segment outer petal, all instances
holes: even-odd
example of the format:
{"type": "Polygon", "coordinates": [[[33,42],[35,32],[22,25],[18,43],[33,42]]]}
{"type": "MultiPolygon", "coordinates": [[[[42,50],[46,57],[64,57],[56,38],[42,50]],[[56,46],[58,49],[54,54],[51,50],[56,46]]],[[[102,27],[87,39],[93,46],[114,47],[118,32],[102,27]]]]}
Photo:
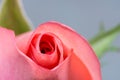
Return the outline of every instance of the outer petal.
{"type": "Polygon", "coordinates": [[[31,74],[33,73],[29,72],[30,68],[30,66],[23,56],[19,54],[21,53],[16,49],[15,42],[15,37],[13,32],[12,31],[1,28],[0,29],[0,80],[31,80],[32,78],[33,77],[29,75],[33,75],[31,74]]]}
{"type": "Polygon", "coordinates": [[[98,60],[92,49],[88,43],[83,37],[78,34],[73,30],[62,24],[55,22],[48,22],[46,23],[41,24],[37,29],[36,28],[35,34],[37,33],[41,33],[50,32],[54,34],[60,38],[64,45],[70,49],[73,49],[73,52],[76,54],[72,56],[71,67],[70,67],[71,69],[70,70],[77,74],[77,73],[80,73],[77,71],[81,71],[79,72],[82,73],[80,72],[85,73],[80,76],[80,75],[77,75],[77,77],[79,76],[81,77],[81,79],[85,80],[89,79],[84,77],[89,77],[90,74],[91,79],[89,78],[91,80],[101,80],[100,65],[98,60]],[[84,72],[85,71],[86,71],[88,72],[84,72]],[[88,74],[89,71],[89,76],[88,74]],[[78,68],[79,70],[77,70],[78,68]],[[79,62],[76,62],[77,61],[79,62]],[[86,74],[87,73],[87,76],[86,74]]]}

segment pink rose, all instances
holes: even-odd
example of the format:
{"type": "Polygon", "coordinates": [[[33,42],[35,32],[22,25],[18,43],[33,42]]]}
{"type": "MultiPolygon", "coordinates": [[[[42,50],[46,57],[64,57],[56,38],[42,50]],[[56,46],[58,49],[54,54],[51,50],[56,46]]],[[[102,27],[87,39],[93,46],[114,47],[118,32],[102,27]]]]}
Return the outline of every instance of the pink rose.
{"type": "Polygon", "coordinates": [[[87,41],[73,30],[70,28],[62,24],[55,22],[47,22],[42,24],[33,32],[31,32],[25,33],[19,36],[15,37],[14,33],[10,30],[4,29],[5,28],[0,28],[0,76],[0,80],[101,80],[100,65],[100,64],[95,54],[90,46],[87,41]]]}

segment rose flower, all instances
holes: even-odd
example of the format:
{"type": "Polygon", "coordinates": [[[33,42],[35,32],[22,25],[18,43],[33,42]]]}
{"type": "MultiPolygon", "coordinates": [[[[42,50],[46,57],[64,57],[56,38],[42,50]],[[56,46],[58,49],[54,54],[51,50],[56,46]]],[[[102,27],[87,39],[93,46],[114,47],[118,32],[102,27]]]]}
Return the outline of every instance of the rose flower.
{"type": "Polygon", "coordinates": [[[42,24],[34,31],[28,32],[15,37],[13,31],[2,28],[0,28],[0,76],[0,80],[101,80],[100,65],[100,64],[94,52],[88,43],[83,37],[67,26],[57,22],[51,21],[52,22],[47,22],[42,24]]]}

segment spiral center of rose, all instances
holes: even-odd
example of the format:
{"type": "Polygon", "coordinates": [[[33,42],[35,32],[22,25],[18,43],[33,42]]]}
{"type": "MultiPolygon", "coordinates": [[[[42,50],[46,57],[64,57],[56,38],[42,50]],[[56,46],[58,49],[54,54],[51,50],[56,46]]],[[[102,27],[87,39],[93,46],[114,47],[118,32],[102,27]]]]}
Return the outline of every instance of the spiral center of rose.
{"type": "Polygon", "coordinates": [[[63,49],[62,50],[62,45],[59,39],[54,34],[50,33],[47,33],[43,34],[36,34],[31,41],[31,43],[29,47],[29,49],[27,55],[34,61],[39,65],[45,68],[50,69],[51,69],[58,65],[59,63],[62,59],[61,57],[62,57],[61,53],[63,49]]]}
{"type": "Polygon", "coordinates": [[[41,42],[40,45],[40,49],[41,53],[45,54],[46,53],[51,52],[52,49],[51,48],[50,44],[46,42],[41,42]]]}
{"type": "Polygon", "coordinates": [[[39,46],[41,53],[46,54],[50,54],[54,51],[55,45],[53,41],[54,41],[52,37],[48,36],[43,36],[41,39],[40,45],[39,46]]]}

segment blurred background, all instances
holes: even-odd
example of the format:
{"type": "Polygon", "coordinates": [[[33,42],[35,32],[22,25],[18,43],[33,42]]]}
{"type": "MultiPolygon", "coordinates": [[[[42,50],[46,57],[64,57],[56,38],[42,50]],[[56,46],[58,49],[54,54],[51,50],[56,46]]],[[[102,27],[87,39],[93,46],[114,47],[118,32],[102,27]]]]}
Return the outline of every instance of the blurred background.
{"type": "MultiPolygon", "coordinates": [[[[42,0],[35,0],[37,1],[31,0],[23,0],[24,9],[26,10],[27,15],[33,24],[34,28],[35,28],[40,24],[44,22],[53,20],[61,22],[73,28],[74,29],[88,40],[95,36],[99,31],[100,25],[102,23],[104,24],[105,28],[105,30],[108,30],[113,27],[120,23],[120,1],[118,0],[80,0],[42,0]]],[[[107,54],[100,60],[103,65],[102,68],[102,74],[103,80],[119,80],[120,78],[120,52],[114,52],[110,51],[112,52],[107,52],[107,54]]],[[[115,41],[114,40],[113,45],[118,46],[120,47],[120,34],[115,41]]],[[[3,0],[0,0],[0,4],[1,2],[3,0]]]]}

